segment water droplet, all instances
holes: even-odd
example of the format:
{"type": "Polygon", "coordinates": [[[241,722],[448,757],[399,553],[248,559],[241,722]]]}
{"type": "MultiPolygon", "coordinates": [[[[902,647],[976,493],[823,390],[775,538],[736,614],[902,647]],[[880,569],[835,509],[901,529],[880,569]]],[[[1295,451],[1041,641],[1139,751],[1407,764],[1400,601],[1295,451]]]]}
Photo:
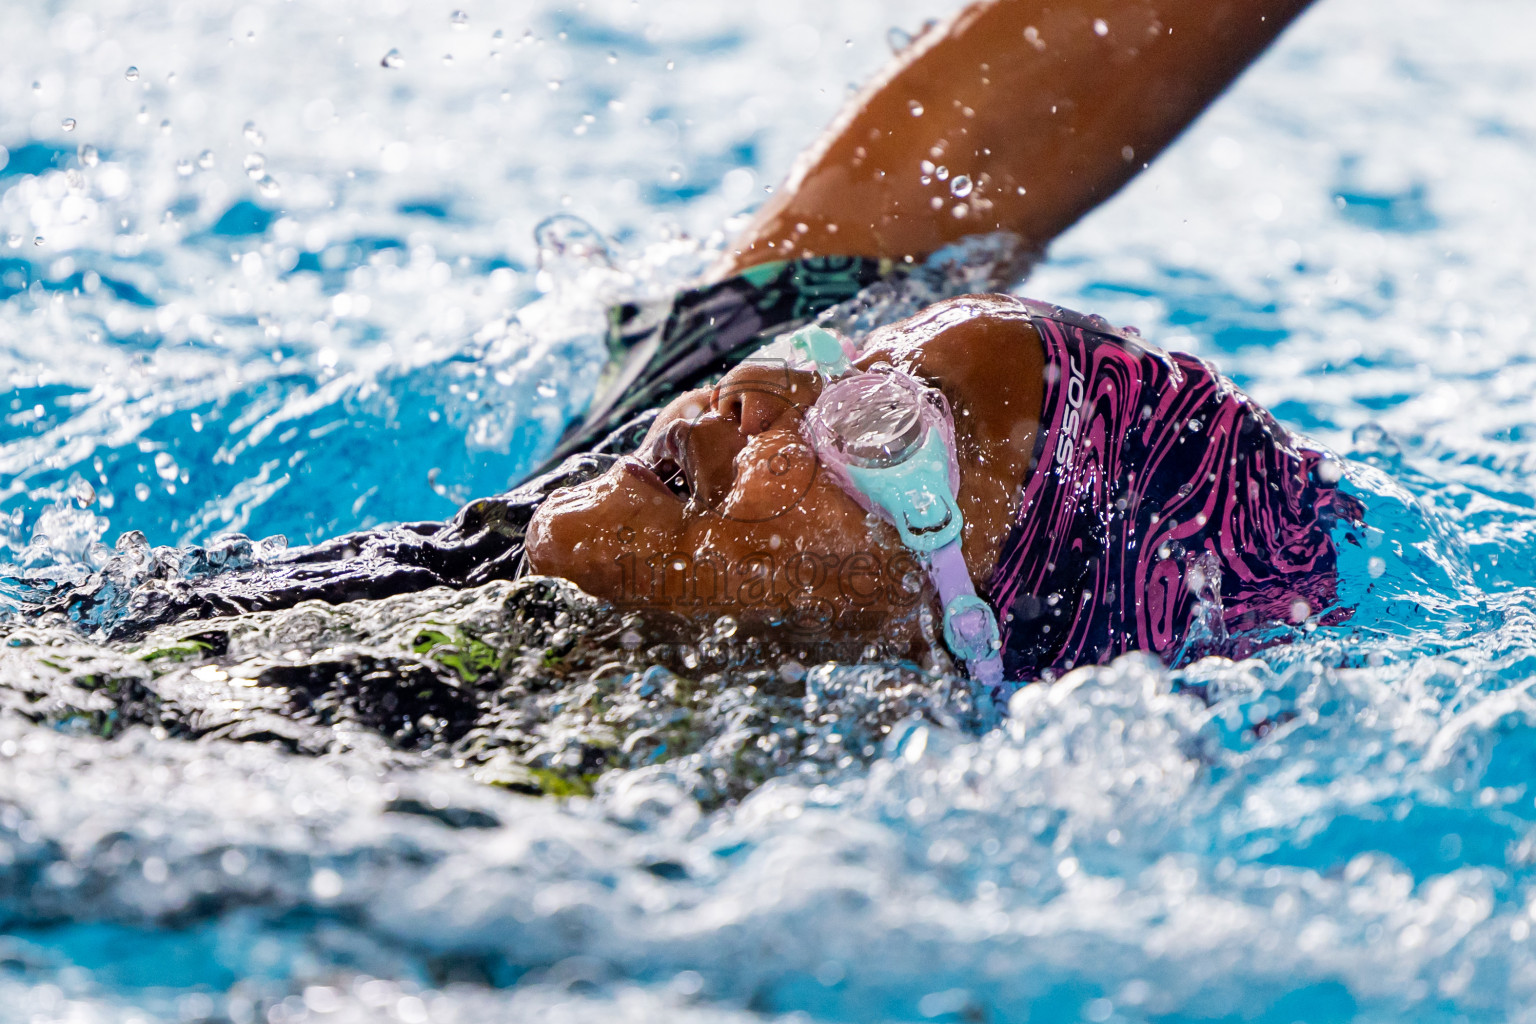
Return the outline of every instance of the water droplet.
{"type": "Polygon", "coordinates": [[[61,121],[61,127],[63,131],[68,132],[74,131],[77,125],[76,119],[72,118],[66,118],[61,121]]]}
{"type": "Polygon", "coordinates": [[[728,639],[734,636],[739,628],[737,620],[727,614],[716,620],[713,627],[714,636],[718,639],[728,639]]]}
{"type": "Polygon", "coordinates": [[[1096,35],[1103,37],[1108,35],[1109,27],[1104,19],[1100,18],[1096,18],[1093,23],[1093,29],[1096,35]]]}
{"type": "Polygon", "coordinates": [[[260,193],[267,198],[277,198],[281,193],[281,188],[279,184],[275,179],[268,175],[263,175],[257,182],[257,186],[260,193]]]}
{"type": "Polygon", "coordinates": [[[195,168],[192,159],[184,158],[177,161],[176,166],[177,174],[183,177],[188,177],[193,173],[195,168]]]}
{"type": "Polygon", "coordinates": [[[950,190],[952,195],[957,198],[964,198],[970,195],[973,190],[973,184],[967,175],[957,175],[950,183],[950,190]]]}
{"type": "Polygon", "coordinates": [[[213,168],[215,164],[215,154],[210,150],[204,150],[199,155],[197,159],[197,163],[199,167],[205,170],[209,170],[213,168]]]}
{"type": "Polygon", "coordinates": [[[335,871],[327,868],[323,868],[315,872],[310,881],[310,892],[318,900],[327,902],[335,899],[340,896],[344,888],[343,878],[335,871]]]}
{"type": "Polygon", "coordinates": [[[13,232],[6,235],[6,243],[9,248],[14,249],[19,248],[23,241],[23,236],[18,233],[13,232]]]}
{"type": "Polygon", "coordinates": [[[266,167],[264,154],[253,153],[244,157],[243,166],[248,176],[254,180],[263,176],[266,167]]]}
{"type": "Polygon", "coordinates": [[[458,30],[462,30],[466,29],[469,21],[469,16],[464,10],[454,10],[450,17],[450,21],[454,28],[458,30]]]}
{"type": "Polygon", "coordinates": [[[397,49],[391,48],[383,57],[380,62],[382,67],[392,69],[397,69],[403,67],[405,63],[404,58],[397,49]]]}
{"type": "Polygon", "coordinates": [[[136,499],[142,502],[147,501],[150,495],[150,487],[146,484],[142,482],[135,485],[134,492],[136,499]]]}
{"type": "Polygon", "coordinates": [[[140,76],[140,70],[135,66],[129,66],[125,72],[125,79],[129,81],[136,81],[140,76]]]}
{"type": "Polygon", "coordinates": [[[921,117],[924,112],[924,108],[918,100],[909,100],[908,107],[912,117],[921,117]]]}
{"type": "Polygon", "coordinates": [[[160,124],[159,127],[162,134],[169,134],[172,127],[172,122],[168,119],[163,119],[160,124]]]}
{"type": "Polygon", "coordinates": [[[607,56],[607,60],[609,64],[617,64],[619,59],[618,53],[610,51],[607,56]]]}
{"type": "Polygon", "coordinates": [[[258,129],[254,122],[248,121],[243,125],[242,132],[244,137],[252,146],[260,146],[264,144],[265,140],[264,134],[258,129]]]}
{"type": "Polygon", "coordinates": [[[46,241],[45,237],[41,235],[34,236],[33,244],[36,246],[43,246],[46,241]]]}
{"type": "Polygon", "coordinates": [[[940,181],[944,181],[949,178],[950,172],[947,166],[940,165],[934,169],[934,176],[940,181]]]}
{"type": "Polygon", "coordinates": [[[91,145],[86,144],[79,147],[77,154],[80,162],[82,166],[91,167],[96,166],[99,162],[99,154],[97,148],[91,145]]]}

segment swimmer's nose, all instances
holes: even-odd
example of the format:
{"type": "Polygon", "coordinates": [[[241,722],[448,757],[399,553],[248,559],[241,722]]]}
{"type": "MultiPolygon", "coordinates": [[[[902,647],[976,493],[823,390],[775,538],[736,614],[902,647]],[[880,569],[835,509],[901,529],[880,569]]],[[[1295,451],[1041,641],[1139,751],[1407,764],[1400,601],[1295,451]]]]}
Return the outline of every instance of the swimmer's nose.
{"type": "Polygon", "coordinates": [[[814,374],[743,366],[726,375],[715,389],[712,399],[712,408],[721,418],[735,425],[742,435],[749,438],[773,428],[786,414],[809,407],[819,391],[819,379],[814,374]]]}

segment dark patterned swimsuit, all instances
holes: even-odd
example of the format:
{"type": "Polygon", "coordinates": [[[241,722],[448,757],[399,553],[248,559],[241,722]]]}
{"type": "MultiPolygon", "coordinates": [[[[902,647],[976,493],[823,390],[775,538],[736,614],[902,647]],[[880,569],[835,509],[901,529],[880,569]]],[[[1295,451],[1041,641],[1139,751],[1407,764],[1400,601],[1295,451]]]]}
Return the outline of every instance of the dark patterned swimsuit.
{"type": "Polygon", "coordinates": [[[1210,652],[1241,656],[1263,645],[1275,625],[1340,621],[1350,613],[1337,606],[1337,554],[1331,532],[1338,520],[1359,520],[1360,504],[1336,488],[1338,463],[1302,446],[1231,382],[1191,355],[1163,352],[1103,321],[1042,303],[1023,301],[1045,345],[1046,385],[1034,463],[987,592],[1001,620],[1006,678],[1025,681],[1136,650],[1152,651],[1173,665],[1210,652]]]}

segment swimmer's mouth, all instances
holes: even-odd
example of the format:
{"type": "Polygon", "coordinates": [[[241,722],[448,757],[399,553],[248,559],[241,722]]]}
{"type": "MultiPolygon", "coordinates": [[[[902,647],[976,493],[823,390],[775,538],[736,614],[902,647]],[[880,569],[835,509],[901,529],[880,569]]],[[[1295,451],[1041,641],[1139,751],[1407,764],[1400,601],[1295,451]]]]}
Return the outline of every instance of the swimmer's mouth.
{"type": "Polygon", "coordinates": [[[691,469],[682,444],[686,424],[678,420],[670,426],[658,440],[648,462],[649,467],[672,494],[685,504],[691,502],[695,495],[691,469]]]}
{"type": "Polygon", "coordinates": [[[651,469],[670,492],[680,500],[686,503],[692,499],[693,495],[684,466],[672,458],[661,458],[651,469]]]}

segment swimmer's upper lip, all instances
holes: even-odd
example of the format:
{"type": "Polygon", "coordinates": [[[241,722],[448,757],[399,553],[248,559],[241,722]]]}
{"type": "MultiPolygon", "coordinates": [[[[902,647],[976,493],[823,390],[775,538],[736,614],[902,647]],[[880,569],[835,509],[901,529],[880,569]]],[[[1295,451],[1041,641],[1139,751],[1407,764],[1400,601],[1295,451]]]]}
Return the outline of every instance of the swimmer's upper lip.
{"type": "Polygon", "coordinates": [[[691,476],[677,440],[678,423],[674,423],[648,445],[623,460],[623,465],[650,485],[664,491],[684,504],[692,500],[691,476]]]}
{"type": "Polygon", "coordinates": [[[684,441],[693,424],[679,419],[670,424],[660,437],[654,453],[653,469],[666,487],[685,504],[690,503],[699,495],[696,485],[698,473],[689,445],[684,441]],[[670,473],[662,472],[668,468],[672,469],[670,473]]]}

